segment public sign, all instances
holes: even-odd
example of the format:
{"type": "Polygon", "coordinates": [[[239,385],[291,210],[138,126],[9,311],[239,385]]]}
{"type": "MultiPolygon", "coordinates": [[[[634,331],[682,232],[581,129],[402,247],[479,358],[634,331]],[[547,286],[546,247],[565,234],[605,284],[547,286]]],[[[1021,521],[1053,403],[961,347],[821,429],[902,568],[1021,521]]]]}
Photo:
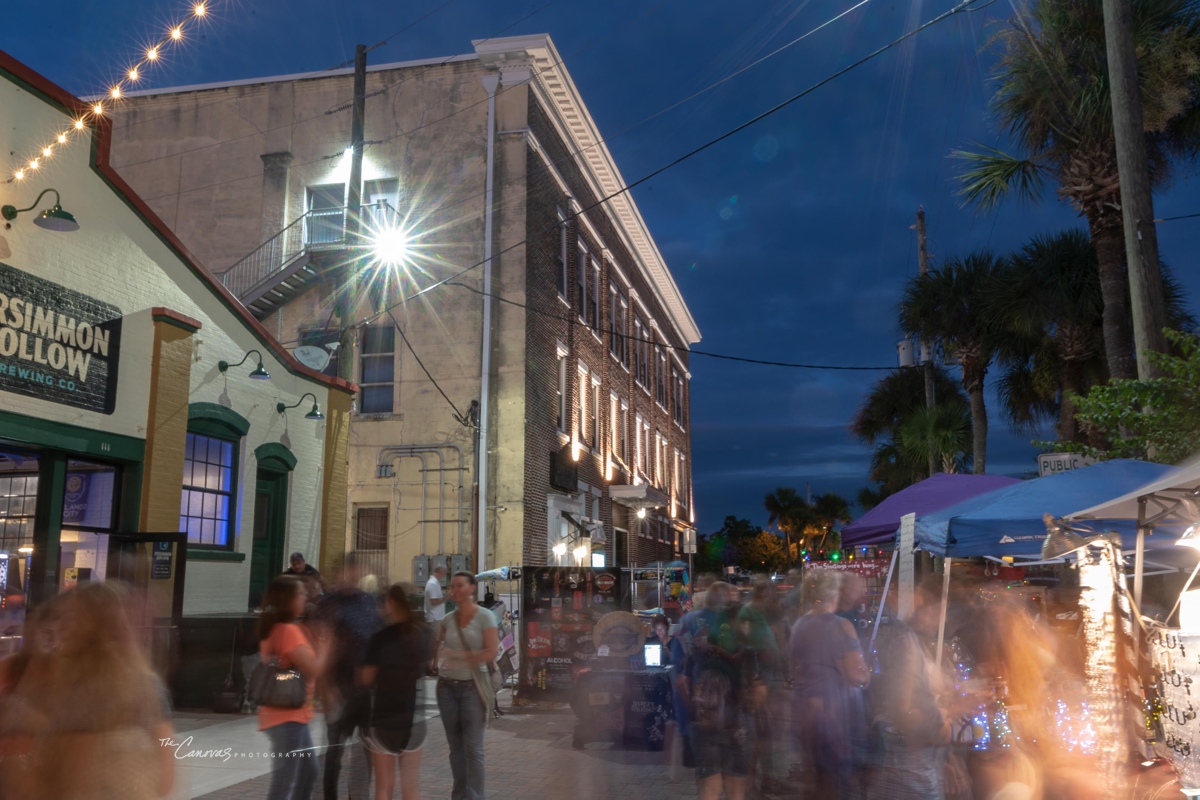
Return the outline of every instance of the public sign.
{"type": "Polygon", "coordinates": [[[155,541],[152,555],[151,574],[151,579],[170,579],[173,553],[172,548],[172,543],[168,541],[155,541]]]}
{"type": "Polygon", "coordinates": [[[109,415],[115,408],[122,319],[122,312],[117,307],[0,262],[0,390],[109,415]]]}
{"type": "Polygon", "coordinates": [[[1070,471],[1085,466],[1096,463],[1094,458],[1078,454],[1068,453],[1043,453],[1038,456],[1039,477],[1070,471]]]}

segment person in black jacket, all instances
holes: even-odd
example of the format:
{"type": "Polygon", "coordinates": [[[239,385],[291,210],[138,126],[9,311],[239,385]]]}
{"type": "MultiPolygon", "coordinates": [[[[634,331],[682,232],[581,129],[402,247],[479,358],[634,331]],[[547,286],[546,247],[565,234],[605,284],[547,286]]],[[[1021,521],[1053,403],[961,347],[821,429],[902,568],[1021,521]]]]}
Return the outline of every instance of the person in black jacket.
{"type": "Polygon", "coordinates": [[[396,769],[399,765],[403,800],[415,800],[419,792],[420,750],[425,740],[425,726],[417,702],[420,680],[425,675],[430,657],[422,620],[412,613],[409,603],[410,591],[402,584],[394,584],[388,591],[384,602],[388,625],[371,637],[361,675],[361,683],[375,692],[364,732],[364,741],[371,754],[376,783],[375,800],[391,800],[394,794],[396,769]]]}

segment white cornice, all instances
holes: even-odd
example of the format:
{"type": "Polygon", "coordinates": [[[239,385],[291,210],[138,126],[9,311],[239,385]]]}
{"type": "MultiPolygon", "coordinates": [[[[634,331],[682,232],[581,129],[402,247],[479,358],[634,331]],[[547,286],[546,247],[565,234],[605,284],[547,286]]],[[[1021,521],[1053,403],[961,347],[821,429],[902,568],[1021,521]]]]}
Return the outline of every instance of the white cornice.
{"type": "MultiPolygon", "coordinates": [[[[505,64],[528,60],[534,67],[531,83],[549,118],[572,153],[593,194],[600,199],[623,189],[626,184],[549,35],[539,35],[474,41],[475,51],[484,64],[505,64]]],[[[680,339],[689,345],[700,341],[700,332],[663,258],[630,194],[618,194],[601,207],[609,215],[624,244],[633,256],[680,339]]]]}

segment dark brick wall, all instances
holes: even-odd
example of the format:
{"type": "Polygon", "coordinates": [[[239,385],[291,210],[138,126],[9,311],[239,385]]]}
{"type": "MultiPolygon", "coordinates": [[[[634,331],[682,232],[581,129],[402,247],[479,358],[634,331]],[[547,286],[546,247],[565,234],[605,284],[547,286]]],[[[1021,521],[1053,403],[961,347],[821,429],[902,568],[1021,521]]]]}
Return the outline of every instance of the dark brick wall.
{"type": "MultiPolygon", "coordinates": [[[[609,499],[602,459],[611,437],[609,407],[611,393],[628,402],[629,466],[635,465],[636,418],[639,413],[649,421],[652,446],[656,431],[668,437],[668,456],[677,448],[684,454],[688,467],[678,516],[686,521],[690,502],[691,453],[689,432],[674,423],[671,413],[656,404],[652,379],[649,393],[634,381],[632,350],[627,354],[628,370],[611,354],[609,342],[610,278],[624,291],[624,285],[613,269],[613,261],[631,283],[647,313],[667,336],[674,337],[666,311],[656,303],[651,287],[638,271],[634,257],[626,251],[606,214],[599,207],[585,214],[603,240],[611,257],[601,260],[601,331],[599,337],[578,316],[579,268],[579,241],[586,243],[590,255],[601,257],[600,247],[587,227],[576,219],[568,224],[567,270],[567,303],[559,297],[557,286],[559,231],[553,227],[558,208],[571,215],[571,206],[541,156],[531,149],[527,161],[527,348],[526,470],[524,556],[528,565],[547,561],[546,494],[557,490],[549,487],[549,453],[561,447],[557,427],[557,342],[568,346],[568,435],[577,423],[578,362],[583,361],[591,374],[601,375],[598,452],[583,451],[579,463],[579,478],[602,497],[598,517],[605,523],[611,558],[614,526],[631,531],[616,544],[621,565],[629,564],[628,541],[633,540],[635,564],[678,555],[667,508],[652,511],[641,521],[609,499]]],[[[576,204],[585,209],[596,202],[573,158],[531,92],[529,128],[569,187],[576,204]]],[[[630,306],[625,321],[626,348],[631,348],[636,304],[627,297],[630,306]]],[[[664,343],[675,346],[685,369],[688,363],[685,342],[672,338],[664,343]]],[[[632,476],[615,467],[612,483],[632,483],[632,476]]],[[[664,492],[669,494],[673,458],[668,459],[664,492]]],[[[685,420],[689,420],[688,395],[684,397],[685,420]]],[[[665,379],[671,380],[669,360],[665,379]]],[[[685,381],[685,396],[691,393],[685,381]]]]}

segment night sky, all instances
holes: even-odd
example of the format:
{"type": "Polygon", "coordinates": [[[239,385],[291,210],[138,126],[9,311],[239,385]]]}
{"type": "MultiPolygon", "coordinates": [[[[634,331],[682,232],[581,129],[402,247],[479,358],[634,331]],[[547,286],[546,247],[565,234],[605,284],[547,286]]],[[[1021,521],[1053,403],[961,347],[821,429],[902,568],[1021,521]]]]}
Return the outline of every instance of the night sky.
{"type": "MultiPolygon", "coordinates": [[[[896,303],[905,280],[916,272],[915,210],[925,205],[933,261],[979,248],[1014,249],[1035,234],[1082,224],[1050,191],[1039,204],[984,213],[961,207],[954,195],[955,149],[1002,142],[989,123],[991,33],[1012,14],[1013,5],[999,2],[978,11],[954,16],[763,121],[636,189],[633,194],[703,332],[697,349],[761,359],[837,366],[890,366],[896,362],[896,303]]],[[[201,34],[149,76],[147,88],[317,71],[352,59],[354,47],[411,26],[368,56],[376,64],[470,52],[472,38],[550,33],[626,180],[632,181],[824,78],[953,5],[952,0],[908,5],[874,0],[710,92],[645,123],[639,122],[825,23],[858,1],[725,2],[540,0],[419,0],[415,3],[211,0],[213,12],[201,34]]],[[[740,364],[693,356],[691,415],[695,491],[700,532],[715,530],[729,513],[766,523],[761,497],[778,485],[841,492],[851,499],[867,481],[869,451],[846,432],[848,419],[879,372],[801,370],[740,364]]],[[[101,93],[149,40],[186,12],[186,4],[140,0],[59,3],[50,14],[45,4],[19,0],[7,7],[0,47],[77,95],[101,93]]],[[[1160,247],[1195,306],[1199,237],[1193,220],[1159,225],[1160,247]]],[[[1019,476],[1035,468],[1035,448],[1007,431],[997,411],[991,415],[988,472],[1019,476]]],[[[1172,186],[1154,199],[1157,217],[1200,212],[1195,166],[1184,164],[1172,186]]]]}

